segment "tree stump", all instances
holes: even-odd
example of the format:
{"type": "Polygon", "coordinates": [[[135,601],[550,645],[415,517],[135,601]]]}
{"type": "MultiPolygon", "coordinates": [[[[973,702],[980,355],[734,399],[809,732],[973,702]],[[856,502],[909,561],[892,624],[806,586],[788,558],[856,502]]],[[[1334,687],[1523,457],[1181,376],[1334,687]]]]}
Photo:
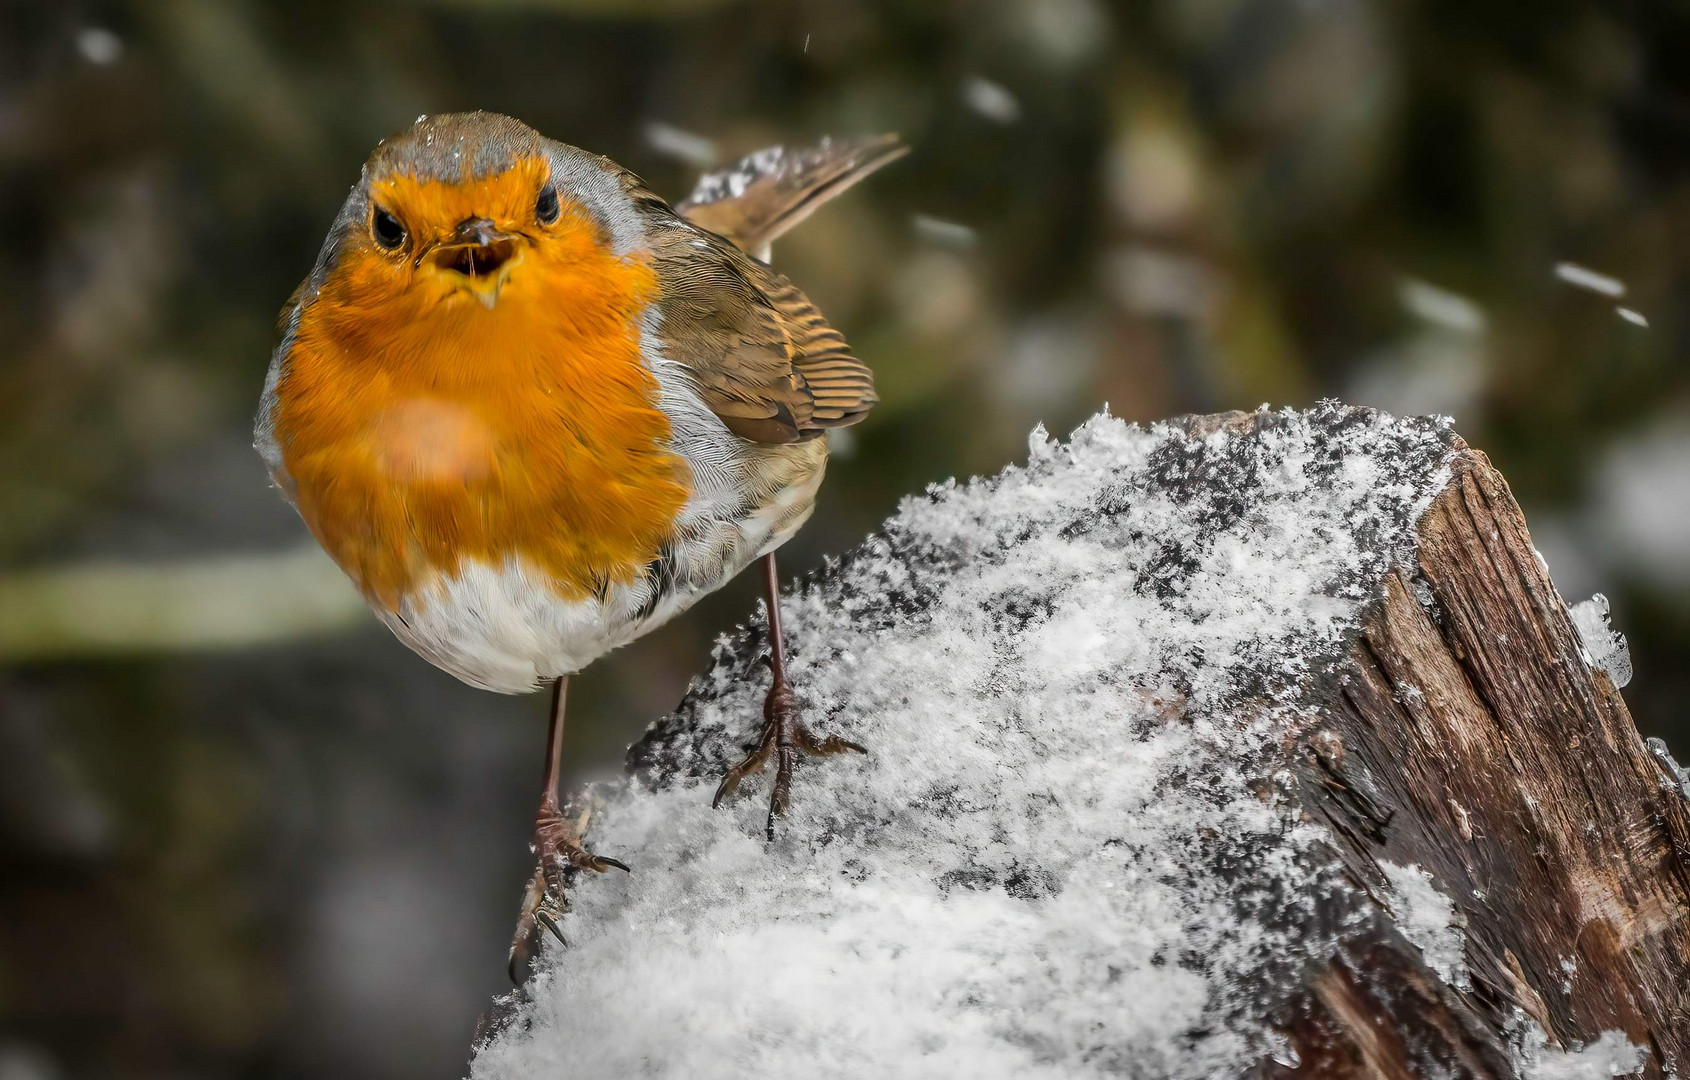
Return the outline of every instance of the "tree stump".
{"type": "Polygon", "coordinates": [[[871,757],[806,761],[774,843],[761,836],[766,776],[714,814],[709,793],[760,724],[765,642],[760,622],[725,640],[680,707],[630,750],[628,780],[583,794],[591,846],[632,863],[633,875],[575,880],[563,934],[528,984],[483,1018],[472,1076],[1355,1077],[1669,1076],[1690,1074],[1690,801],[1641,740],[1610,677],[1592,661],[1500,475],[1444,424],[1327,405],[1310,412],[1232,413],[1140,428],[1099,416],[1058,447],[1036,432],[1028,465],[909,500],[878,536],[795,588],[784,601],[794,685],[813,725],[869,746],[871,757]]]}

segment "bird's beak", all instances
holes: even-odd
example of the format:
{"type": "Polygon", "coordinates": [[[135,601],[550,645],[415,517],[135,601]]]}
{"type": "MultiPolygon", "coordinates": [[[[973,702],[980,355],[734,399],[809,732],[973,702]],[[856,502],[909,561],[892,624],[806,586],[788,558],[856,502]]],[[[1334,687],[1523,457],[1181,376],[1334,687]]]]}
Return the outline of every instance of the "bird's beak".
{"type": "Polygon", "coordinates": [[[436,245],[425,257],[439,270],[455,276],[489,309],[493,308],[512,267],[520,260],[520,238],[497,229],[490,220],[477,217],[460,222],[450,237],[436,245]]]}

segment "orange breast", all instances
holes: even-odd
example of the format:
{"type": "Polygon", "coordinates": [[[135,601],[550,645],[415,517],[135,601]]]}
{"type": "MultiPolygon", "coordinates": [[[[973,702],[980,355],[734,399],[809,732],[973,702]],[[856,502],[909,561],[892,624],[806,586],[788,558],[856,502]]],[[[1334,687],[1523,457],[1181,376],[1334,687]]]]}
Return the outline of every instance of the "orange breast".
{"type": "Polygon", "coordinates": [[[475,559],[495,564],[517,555],[539,569],[559,594],[577,600],[605,582],[627,582],[656,556],[688,494],[688,469],[668,448],[669,422],[655,404],[657,385],[641,359],[639,317],[656,294],[655,274],[644,261],[616,258],[600,246],[591,223],[580,216],[525,252],[493,310],[461,292],[397,273],[394,262],[371,251],[348,254],[304,313],[277,392],[276,432],[300,512],[322,545],[372,600],[392,610],[406,593],[475,559]]]}

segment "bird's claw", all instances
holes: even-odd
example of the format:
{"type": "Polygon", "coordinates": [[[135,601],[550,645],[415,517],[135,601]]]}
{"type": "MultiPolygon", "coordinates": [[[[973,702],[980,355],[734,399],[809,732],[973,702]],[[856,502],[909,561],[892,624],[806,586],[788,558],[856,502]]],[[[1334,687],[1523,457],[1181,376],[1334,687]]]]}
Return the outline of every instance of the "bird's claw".
{"type": "Polygon", "coordinates": [[[762,770],[772,755],[776,759],[777,771],[770,797],[765,833],[770,842],[775,839],[775,820],[785,815],[790,805],[790,790],[793,771],[800,754],[815,756],[829,756],[845,752],[867,754],[867,749],[858,743],[835,736],[818,737],[800,720],[790,687],[782,681],[777,681],[771,689],[765,703],[765,723],[756,746],[724,775],[712,799],[712,808],[719,807],[726,798],[734,793],[745,778],[762,770]]]}
{"type": "Polygon", "coordinates": [[[759,740],[759,744],[747,756],[724,775],[712,799],[712,808],[718,808],[726,798],[734,793],[745,778],[762,770],[772,752],[774,729],[770,726],[766,726],[759,740]]]}
{"type": "Polygon", "coordinates": [[[614,868],[629,872],[630,868],[620,860],[591,853],[582,846],[578,826],[554,807],[544,806],[538,814],[530,848],[537,856],[549,890],[561,896],[567,871],[572,868],[602,873],[614,868]]]}
{"type": "Polygon", "coordinates": [[[568,943],[561,931],[558,917],[548,908],[543,906],[534,912],[534,918],[548,931],[555,937],[560,946],[567,947],[568,943]]]}
{"type": "Polygon", "coordinates": [[[580,844],[578,827],[553,806],[540,809],[530,847],[537,857],[538,864],[526,887],[509,954],[508,970],[513,982],[521,985],[523,972],[537,955],[539,935],[542,929],[551,933],[561,946],[568,947],[560,927],[569,874],[576,869],[603,873],[613,868],[632,872],[626,864],[617,859],[592,854],[580,844]]]}

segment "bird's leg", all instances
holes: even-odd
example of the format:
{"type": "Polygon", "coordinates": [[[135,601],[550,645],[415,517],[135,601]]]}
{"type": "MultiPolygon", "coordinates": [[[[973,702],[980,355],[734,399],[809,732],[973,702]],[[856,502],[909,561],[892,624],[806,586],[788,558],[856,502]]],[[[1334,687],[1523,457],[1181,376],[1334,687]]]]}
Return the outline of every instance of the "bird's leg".
{"type": "Polygon", "coordinates": [[[560,809],[559,786],[567,676],[555,679],[548,733],[547,753],[542,779],[542,793],[530,849],[538,856],[540,866],[550,890],[560,896],[564,872],[571,867],[603,872],[613,867],[627,871],[628,867],[616,860],[592,855],[581,846],[580,836],[575,824],[566,818],[560,809]]]}
{"type": "Polygon", "coordinates": [[[518,972],[532,957],[539,928],[543,926],[563,942],[558,924],[568,871],[572,868],[604,872],[613,867],[626,871],[630,869],[619,860],[591,854],[582,845],[578,826],[563,814],[558,795],[567,679],[567,675],[554,681],[541,797],[530,847],[538,860],[537,868],[526,887],[508,963],[513,981],[519,981],[518,972]]]}
{"type": "Polygon", "coordinates": [[[739,763],[725,774],[713,798],[712,806],[719,806],[747,776],[761,771],[772,755],[776,761],[776,775],[769,803],[766,832],[769,841],[774,839],[775,819],[785,814],[789,804],[792,773],[800,752],[818,757],[846,752],[867,753],[863,746],[835,736],[817,738],[801,721],[791,686],[786,675],[786,662],[779,610],[779,582],[775,556],[772,552],[762,558],[769,627],[770,653],[767,661],[772,673],[772,684],[764,704],[764,725],[756,747],[739,763]]]}

